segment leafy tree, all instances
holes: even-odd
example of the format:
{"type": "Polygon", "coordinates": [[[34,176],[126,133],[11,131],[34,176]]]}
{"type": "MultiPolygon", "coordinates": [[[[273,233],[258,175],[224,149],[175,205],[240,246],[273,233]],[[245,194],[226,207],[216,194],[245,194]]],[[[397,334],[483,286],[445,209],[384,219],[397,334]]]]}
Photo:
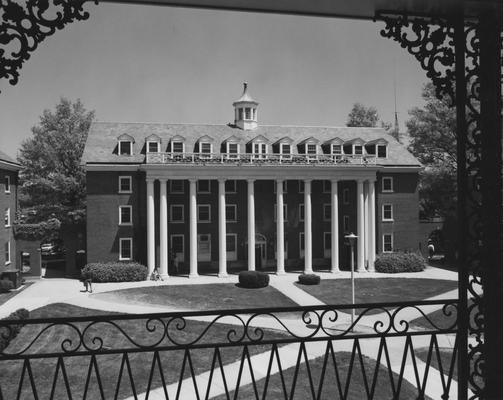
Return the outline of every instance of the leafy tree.
{"type": "Polygon", "coordinates": [[[85,172],[80,162],[90,125],[94,117],[94,111],[87,111],[80,100],[72,102],[65,98],[61,98],[54,111],[44,110],[38,125],[32,127],[32,136],[22,143],[18,160],[23,167],[21,173],[20,202],[22,218],[20,222],[36,223],[55,218],[62,222],[69,222],[82,218],[85,212],[85,172]]]}
{"type": "Polygon", "coordinates": [[[353,106],[348,116],[348,119],[346,125],[349,127],[377,127],[379,116],[376,108],[372,107],[367,107],[362,104],[357,102],[353,106]]]}

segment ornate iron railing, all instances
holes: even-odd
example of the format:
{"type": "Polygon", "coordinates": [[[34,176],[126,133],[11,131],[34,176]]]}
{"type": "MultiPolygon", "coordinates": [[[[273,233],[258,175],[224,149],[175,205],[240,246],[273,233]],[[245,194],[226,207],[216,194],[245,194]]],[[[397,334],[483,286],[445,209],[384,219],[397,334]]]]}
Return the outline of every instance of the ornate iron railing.
{"type": "Polygon", "coordinates": [[[5,340],[15,331],[20,331],[5,349],[0,350],[0,399],[31,398],[81,398],[85,399],[132,398],[206,399],[211,398],[314,399],[339,397],[343,399],[418,398],[455,398],[456,384],[457,330],[458,300],[430,301],[349,305],[145,314],[140,315],[112,314],[97,316],[0,321],[0,334],[5,340]],[[355,307],[356,317],[351,324],[350,312],[355,307]]]}
{"type": "Polygon", "coordinates": [[[233,164],[242,166],[253,165],[279,165],[286,166],[291,165],[336,166],[342,166],[346,165],[353,166],[357,165],[361,166],[374,165],[378,164],[376,155],[336,155],[318,154],[314,155],[302,154],[294,154],[286,155],[274,153],[254,154],[246,153],[242,154],[224,153],[185,153],[164,152],[162,153],[147,153],[146,160],[147,164],[199,164],[203,165],[224,164],[233,164]]]}

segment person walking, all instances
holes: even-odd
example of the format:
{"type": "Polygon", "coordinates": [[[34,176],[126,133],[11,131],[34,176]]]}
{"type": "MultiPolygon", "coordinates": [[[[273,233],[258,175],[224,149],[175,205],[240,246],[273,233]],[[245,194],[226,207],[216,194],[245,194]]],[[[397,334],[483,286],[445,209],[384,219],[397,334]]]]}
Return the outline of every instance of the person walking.
{"type": "Polygon", "coordinates": [[[428,241],[428,247],[427,245],[428,251],[428,260],[431,261],[433,257],[435,250],[435,248],[432,240],[430,238],[428,241]]]}

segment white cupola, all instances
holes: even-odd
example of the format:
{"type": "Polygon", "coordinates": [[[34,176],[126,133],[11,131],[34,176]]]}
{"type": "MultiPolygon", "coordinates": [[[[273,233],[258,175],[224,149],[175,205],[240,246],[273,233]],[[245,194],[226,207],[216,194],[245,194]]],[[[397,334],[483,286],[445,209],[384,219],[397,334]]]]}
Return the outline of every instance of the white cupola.
{"type": "Polygon", "coordinates": [[[243,93],[241,97],[236,101],[233,104],[235,111],[235,125],[241,129],[246,130],[252,130],[257,128],[257,107],[259,103],[257,102],[248,94],[247,89],[248,86],[246,82],[243,85],[243,93]]]}

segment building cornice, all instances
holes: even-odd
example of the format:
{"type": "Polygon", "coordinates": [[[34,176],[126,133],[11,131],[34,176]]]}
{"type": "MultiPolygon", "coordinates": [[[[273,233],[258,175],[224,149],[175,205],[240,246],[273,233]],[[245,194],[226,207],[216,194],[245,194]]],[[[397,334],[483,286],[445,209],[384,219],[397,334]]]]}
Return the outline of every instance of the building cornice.
{"type": "Polygon", "coordinates": [[[10,162],[4,160],[0,160],[0,169],[2,169],[12,171],[18,171],[22,169],[22,167],[21,165],[16,163],[10,162]]]}

